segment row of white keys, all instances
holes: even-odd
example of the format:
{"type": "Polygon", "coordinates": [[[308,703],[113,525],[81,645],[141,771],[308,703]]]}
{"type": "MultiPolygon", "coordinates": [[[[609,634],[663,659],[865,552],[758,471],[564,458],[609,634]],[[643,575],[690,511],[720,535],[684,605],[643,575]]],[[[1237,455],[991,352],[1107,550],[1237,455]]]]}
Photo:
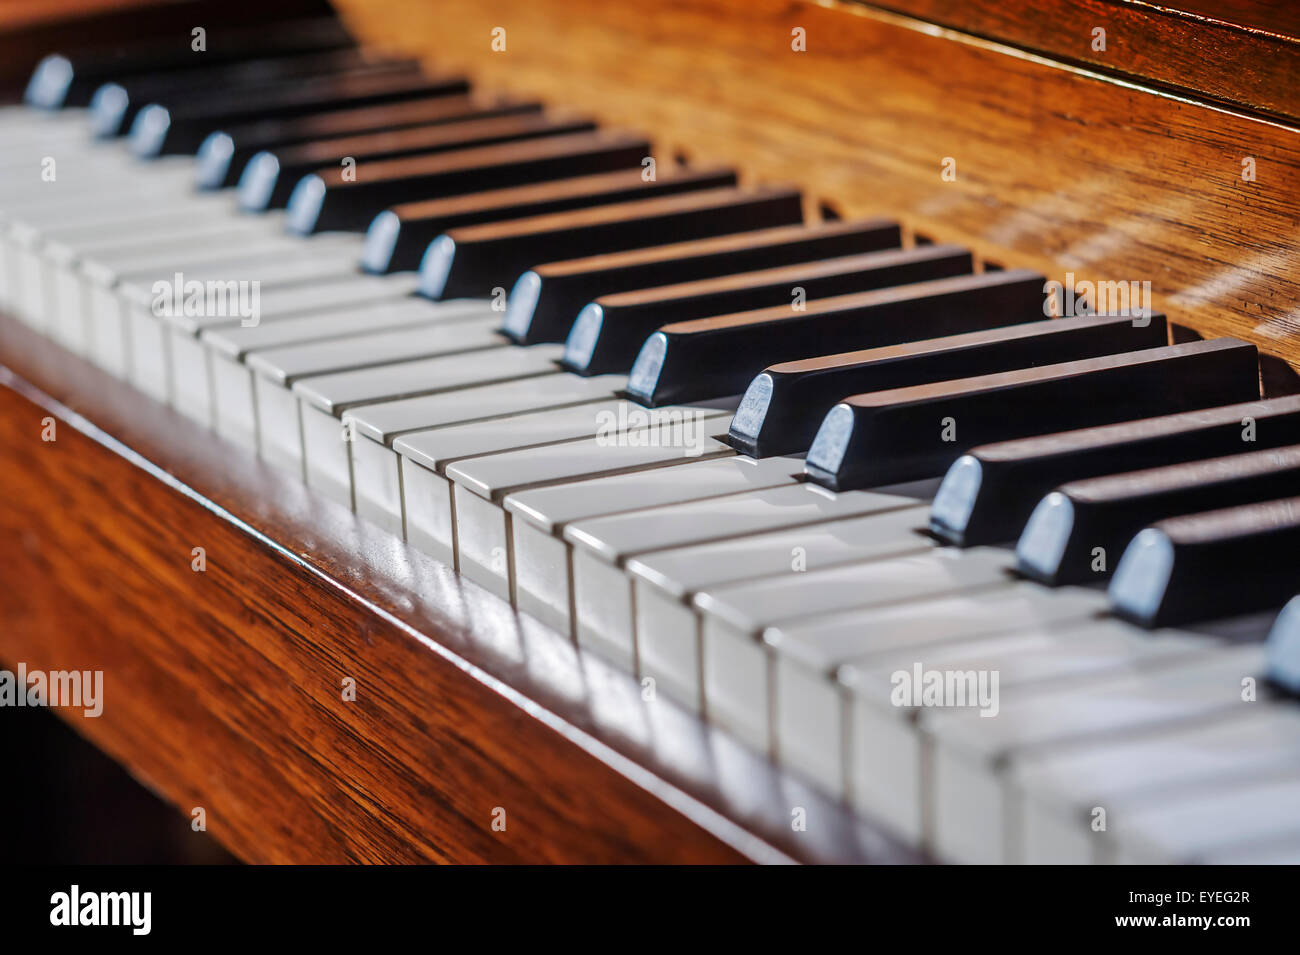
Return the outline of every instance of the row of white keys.
{"type": "MultiPolygon", "coordinates": [[[[219,434],[261,454],[260,431],[254,395],[254,374],[247,361],[253,354],[303,343],[355,338],[359,335],[480,317],[486,306],[479,300],[437,302],[413,296],[392,297],[385,294],[379,301],[283,316],[274,321],[249,326],[227,325],[205,327],[198,332],[211,382],[212,400],[212,424],[219,434]]],[[[398,273],[382,278],[403,289],[417,280],[411,273],[398,273]]],[[[313,288],[329,294],[335,288],[333,284],[294,289],[295,294],[313,288]]]]}
{"type": "Polygon", "coordinates": [[[171,398],[176,409],[208,427],[215,426],[215,401],[210,346],[199,339],[203,331],[236,328],[273,328],[276,324],[298,318],[319,319],[336,313],[352,316],[354,334],[374,331],[356,310],[360,306],[374,306],[412,296],[417,278],[411,273],[376,276],[345,272],[306,283],[284,279],[265,290],[237,287],[222,296],[217,308],[170,310],[165,314],[167,342],[165,350],[170,359],[175,387],[171,398]]]}
{"type": "MultiPolygon", "coordinates": [[[[173,294],[179,274],[182,288],[227,289],[232,281],[237,289],[259,289],[259,294],[276,288],[352,275],[357,251],[356,236],[326,234],[305,242],[278,235],[225,243],[197,241],[173,250],[154,250],[126,259],[98,257],[82,261],[80,272],[89,296],[89,323],[97,334],[103,329],[105,338],[120,330],[129,352],[127,363],[131,383],[163,403],[171,402],[173,377],[170,352],[170,326],[165,314],[155,314],[160,287],[165,295],[173,294]]],[[[159,311],[169,310],[165,301],[159,311]]]]}
{"type": "Polygon", "coordinates": [[[634,589],[624,565],[629,558],[645,553],[793,527],[806,527],[837,519],[884,513],[908,505],[910,498],[865,491],[834,493],[815,485],[793,482],[802,472],[802,458],[765,458],[751,465],[773,478],[784,478],[780,485],[748,490],[740,493],[570,522],[563,532],[564,539],[572,548],[572,584],[576,635],[581,645],[617,648],[620,655],[636,661],[640,638],[635,628],[634,589]]]}
{"type": "Polygon", "coordinates": [[[456,391],[476,385],[545,376],[552,373],[562,346],[542,345],[525,348],[504,346],[297,379],[288,391],[262,374],[255,375],[256,397],[264,458],[280,466],[300,469],[305,481],[346,503],[351,501],[351,428],[343,429],[341,414],[357,405],[456,391]]]}
{"type": "Polygon", "coordinates": [[[917,665],[925,673],[997,675],[994,709],[1026,688],[1056,680],[1070,683],[1140,668],[1213,648],[1219,640],[1178,633],[1151,634],[1112,619],[1095,617],[1105,606],[1100,593],[1074,588],[1053,592],[1028,584],[1017,584],[992,594],[956,595],[925,605],[892,608],[883,614],[846,614],[835,620],[781,626],[768,635],[774,651],[774,728],[781,754],[828,778],[838,779],[854,805],[918,841],[929,838],[927,810],[928,742],[918,722],[920,703],[894,694],[900,680],[914,678],[917,665]],[[794,751],[794,741],[815,726],[817,740],[832,732],[840,748],[825,747],[820,754],[794,751]],[[838,767],[832,761],[836,751],[844,763],[838,767]]]}
{"type": "MultiPolygon", "coordinates": [[[[837,612],[856,611],[904,602],[907,607],[924,606],[951,592],[978,590],[984,598],[1012,585],[1006,580],[1011,558],[1007,553],[989,548],[966,550],[936,546],[922,551],[775,577],[699,589],[692,601],[701,615],[700,633],[705,703],[708,717],[764,752],[773,750],[772,710],[769,688],[773,680],[765,640],[770,629],[785,622],[806,626],[825,620],[835,623],[837,612]]],[[[899,528],[899,548],[908,547],[913,536],[909,530],[899,528]]],[[[860,633],[856,625],[850,624],[850,634],[860,633]]]]}
{"type": "MultiPolygon", "coordinates": [[[[468,449],[482,450],[474,435],[452,436],[457,442],[444,457],[439,449],[444,431],[408,435],[395,444],[403,456],[403,477],[422,466],[431,479],[406,484],[408,528],[418,527],[421,535],[439,535],[435,546],[452,552],[459,572],[506,599],[513,599],[511,514],[503,507],[507,495],[530,488],[663,468],[688,461],[701,462],[735,453],[710,435],[725,428],[731,411],[702,407],[685,410],[704,429],[698,445],[657,441],[650,435],[654,426],[639,427],[643,422],[628,421],[594,437],[482,454],[451,461],[451,457],[468,449]],[[431,489],[437,497],[426,496],[431,489]]],[[[576,414],[565,411],[551,413],[566,420],[559,427],[573,426],[591,432],[598,413],[586,407],[576,414]]],[[[530,443],[530,437],[497,426],[493,433],[530,443]]],[[[605,412],[616,420],[619,413],[612,405],[605,412]]],[[[683,410],[667,408],[657,410],[670,414],[683,410]]],[[[625,409],[638,408],[623,402],[625,409]]]]}
{"type": "MultiPolygon", "coordinates": [[[[576,612],[574,573],[574,546],[566,531],[576,522],[632,511],[706,499],[724,501],[725,496],[793,484],[803,465],[798,459],[776,458],[758,461],[735,454],[703,462],[682,463],[663,468],[518,491],[507,496],[502,503],[509,516],[512,588],[516,606],[587,646],[624,661],[635,659],[635,644],[629,629],[619,630],[591,625],[592,621],[576,612]]],[[[611,595],[616,605],[624,605],[617,592],[611,595]]]]}
{"type": "Polygon", "coordinates": [[[62,238],[66,241],[54,243],[66,259],[73,251],[67,240],[76,240],[83,227],[110,242],[115,239],[129,241],[130,225],[141,220],[155,220],[159,209],[170,209],[163,222],[174,222],[187,216],[198,222],[212,216],[229,218],[234,206],[214,196],[195,196],[177,176],[128,176],[124,173],[115,178],[83,188],[58,180],[27,187],[11,196],[0,197],[0,273],[4,278],[0,291],[0,302],[26,321],[36,321],[43,317],[44,303],[40,297],[46,286],[41,245],[62,238]]]}
{"type": "Polygon", "coordinates": [[[971,709],[922,709],[919,723],[927,741],[926,761],[931,788],[929,841],[940,858],[960,862],[1003,862],[1012,857],[1017,820],[1015,790],[1008,770],[1020,757],[1083,741],[1098,741],[1106,737],[1120,739],[1196,721],[1226,719],[1264,705],[1247,688],[1263,670],[1263,646],[1257,642],[1214,650],[1185,661],[1099,684],[1076,687],[1049,686],[1002,703],[997,719],[983,719],[971,709]]]}
{"type": "Polygon", "coordinates": [[[1266,806],[1248,811],[1240,821],[1226,806],[1239,798],[1258,798],[1244,792],[1282,772],[1300,770],[1300,710],[1291,703],[1261,702],[1252,707],[1133,738],[1110,739],[1028,753],[1014,760],[1007,771],[1017,824],[1008,834],[1007,861],[1018,863],[1207,862],[1238,850],[1249,838],[1234,827],[1247,819],[1271,839],[1287,833],[1300,838],[1300,818],[1294,798],[1278,832],[1266,806]]]}
{"type": "Polygon", "coordinates": [[[626,571],[632,583],[632,600],[635,613],[634,628],[640,675],[653,678],[661,689],[693,710],[703,711],[706,707],[700,615],[692,600],[702,590],[731,583],[776,577],[870,559],[930,550],[934,542],[920,533],[929,518],[927,505],[910,505],[885,512],[634,555],[626,561],[626,571]]]}
{"type": "Polygon", "coordinates": [[[563,372],[522,380],[472,387],[449,393],[390,401],[353,408],[342,415],[350,436],[355,513],[399,535],[451,566],[455,563],[454,549],[443,542],[451,540],[450,487],[442,472],[445,465],[442,458],[429,456],[423,451],[427,433],[442,429],[459,432],[474,442],[474,447],[500,448],[580,437],[586,432],[590,413],[581,409],[574,418],[565,414],[568,410],[612,401],[615,392],[626,385],[626,377],[613,375],[585,378],[563,372]],[[414,485],[423,487],[412,526],[413,534],[408,534],[404,489],[407,474],[414,485]],[[446,522],[437,533],[429,531],[432,501],[447,501],[446,522]],[[394,448],[396,441],[410,437],[404,445],[407,459],[394,448]],[[520,441],[510,436],[519,433],[521,420],[526,433],[520,441]]]}
{"type": "Polygon", "coordinates": [[[74,226],[43,228],[17,221],[12,230],[19,265],[13,281],[23,307],[45,317],[45,331],[80,354],[88,355],[89,334],[86,322],[93,320],[88,310],[82,263],[92,261],[116,261],[128,263],[139,257],[177,255],[182,262],[187,254],[206,254],[209,248],[239,243],[245,246],[268,235],[263,225],[249,222],[239,223],[227,216],[224,208],[200,204],[178,205],[186,214],[163,219],[126,217],[84,229],[74,226]]]}

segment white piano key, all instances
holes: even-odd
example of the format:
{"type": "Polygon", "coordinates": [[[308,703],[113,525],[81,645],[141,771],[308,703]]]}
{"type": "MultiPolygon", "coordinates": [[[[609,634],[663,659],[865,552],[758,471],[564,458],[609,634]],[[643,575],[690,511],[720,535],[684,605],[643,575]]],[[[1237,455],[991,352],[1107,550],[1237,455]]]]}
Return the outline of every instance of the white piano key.
{"type": "MultiPolygon", "coordinates": [[[[305,421],[309,409],[337,418],[353,406],[419,395],[450,391],[479,384],[545,375],[552,371],[561,346],[541,345],[527,348],[501,347],[439,356],[298,379],[292,386],[292,393],[304,410],[293,409],[292,420],[305,421]]],[[[310,434],[304,424],[298,432],[301,442],[296,448],[287,443],[294,432],[285,413],[286,406],[272,398],[264,402],[261,397],[271,389],[283,390],[280,385],[258,373],[255,386],[258,399],[259,424],[263,438],[278,442],[269,452],[264,439],[263,450],[268,459],[306,470],[309,457],[306,444],[310,434]],[[280,420],[268,421],[266,415],[280,416],[280,420]]],[[[350,457],[346,444],[330,441],[314,443],[319,457],[312,466],[318,469],[323,480],[331,483],[350,468],[350,457]]],[[[321,421],[309,431],[312,438],[343,432],[339,421],[331,433],[321,421]]]]}
{"type": "Polygon", "coordinates": [[[983,548],[968,551],[937,547],[923,553],[854,563],[782,577],[701,589],[691,601],[700,613],[706,713],[756,748],[772,749],[767,651],[759,641],[765,629],[783,622],[895,602],[925,600],[930,607],[949,592],[1003,586],[1013,557],[1006,552],[983,548]]]}
{"type": "Polygon", "coordinates": [[[520,610],[531,613],[562,632],[573,633],[570,553],[572,546],[564,537],[565,528],[574,521],[641,509],[792,483],[802,468],[801,460],[786,458],[755,459],[731,455],[716,460],[528,490],[506,496],[503,506],[510,513],[516,602],[520,610]]]}
{"type": "Polygon", "coordinates": [[[457,564],[462,573],[501,596],[511,597],[509,514],[501,505],[508,494],[533,486],[662,467],[690,459],[703,460],[735,452],[710,436],[699,440],[635,443],[598,437],[464,460],[447,467],[446,476],[452,483],[452,505],[457,527],[457,564]]]}
{"type": "MultiPolygon", "coordinates": [[[[131,349],[131,382],[163,401],[175,401],[172,347],[175,337],[169,315],[177,310],[170,300],[159,302],[160,295],[171,296],[178,275],[185,288],[215,289],[218,296],[227,297],[232,282],[241,303],[253,305],[254,297],[278,288],[313,279],[321,280],[348,275],[353,268],[351,252],[305,256],[293,248],[282,258],[269,250],[255,257],[240,256],[223,262],[194,260],[186,269],[177,264],[175,272],[150,271],[144,278],[125,278],[116,289],[131,349]]],[[[193,349],[190,371],[202,375],[201,384],[189,395],[207,411],[211,399],[200,397],[210,393],[210,377],[206,373],[206,359],[193,349]]],[[[91,316],[91,323],[99,323],[99,316],[91,316]]]]}
{"type": "Polygon", "coordinates": [[[251,352],[245,362],[258,374],[288,388],[301,378],[386,366],[404,361],[490,349],[501,349],[507,342],[496,330],[500,323],[495,316],[487,314],[452,323],[435,322],[318,341],[303,342],[251,352]]]}
{"type": "Polygon", "coordinates": [[[626,376],[610,375],[586,378],[559,372],[542,376],[465,388],[459,391],[387,401],[353,408],[348,414],[358,432],[376,441],[392,446],[398,437],[413,432],[589,402],[612,397],[626,385],[626,376]]]}
{"type": "Polygon", "coordinates": [[[210,328],[201,333],[200,340],[210,350],[214,407],[214,425],[218,433],[260,453],[260,445],[254,394],[253,372],[244,363],[246,356],[259,349],[285,346],[293,343],[347,337],[371,331],[380,331],[481,316],[487,307],[477,301],[435,303],[422,298],[408,297],[323,312],[306,314],[248,327],[210,328]]]}
{"type": "MultiPolygon", "coordinates": [[[[921,505],[870,515],[638,555],[627,559],[625,568],[633,583],[636,636],[641,675],[654,678],[661,689],[693,710],[703,711],[702,659],[698,617],[690,601],[696,592],[707,587],[794,573],[890,555],[929,550],[935,543],[920,533],[928,521],[928,507],[921,505]]],[[[516,539],[522,522],[515,520],[516,539]]]]}
{"type": "MultiPolygon", "coordinates": [[[[303,343],[350,337],[377,331],[385,331],[434,322],[483,317],[490,309],[482,300],[457,300],[449,302],[437,302],[396,291],[419,280],[407,272],[384,277],[397,280],[393,296],[386,293],[358,302],[337,303],[296,315],[291,314],[252,326],[230,325],[203,328],[199,336],[207,348],[239,363],[251,352],[303,343]]],[[[295,287],[283,291],[306,291],[295,287]]]]}
{"type": "MultiPolygon", "coordinates": [[[[402,452],[360,433],[353,445],[355,493],[357,514],[383,526],[400,530],[402,523],[400,490],[395,501],[393,493],[400,483],[399,458],[403,453],[420,465],[441,474],[449,463],[468,457],[586,437],[595,433],[599,414],[615,413],[622,401],[613,398],[582,405],[572,405],[461,425],[408,433],[402,439],[402,452]]],[[[351,420],[350,413],[344,413],[344,420],[351,420]]]]}
{"type": "Polygon", "coordinates": [[[1115,861],[1124,864],[1197,864],[1217,861],[1216,856],[1230,857],[1234,852],[1263,851],[1267,844],[1282,841],[1294,844],[1300,836],[1300,774],[1292,764],[1285,776],[1247,780],[1238,786],[1214,790],[1194,797],[1146,807],[1116,826],[1115,835],[1123,843],[1115,861]]]}
{"type": "MultiPolygon", "coordinates": [[[[799,483],[750,491],[739,494],[575,522],[566,526],[563,537],[573,545],[573,601],[576,614],[575,627],[579,640],[606,643],[628,641],[635,656],[636,639],[631,580],[622,572],[622,561],[634,554],[840,518],[880,512],[907,504],[907,499],[864,491],[837,494],[813,485],[799,483]]],[[[787,458],[787,468],[794,473],[801,462],[787,458]]]]}
{"type": "MultiPolygon", "coordinates": [[[[1068,681],[1107,678],[1219,646],[1218,639],[1178,632],[1147,632],[1110,618],[1092,619],[1101,606],[1096,592],[1073,588],[1053,592],[1021,583],[992,594],[950,598],[911,614],[889,613],[856,622],[859,654],[837,665],[820,656],[814,667],[822,673],[833,672],[848,691],[848,785],[852,802],[861,811],[886,821],[915,841],[924,838],[922,812],[924,740],[917,727],[918,706],[895,706],[893,676],[922,664],[926,670],[997,672],[999,695],[1053,680],[1068,681]]],[[[794,626],[768,637],[779,646],[805,638],[851,642],[856,625],[844,619],[836,626],[813,627],[805,636],[794,626]]],[[[779,673],[795,674],[802,666],[798,656],[779,656],[779,673]]],[[[778,696],[778,721],[786,719],[784,697],[778,696]]]]}
{"type": "MultiPolygon", "coordinates": [[[[411,284],[409,276],[402,276],[406,281],[387,283],[377,277],[361,276],[343,276],[307,286],[273,287],[255,297],[239,297],[238,306],[253,305],[247,316],[235,314],[227,304],[201,314],[167,314],[164,318],[170,327],[168,349],[175,367],[174,407],[189,417],[208,426],[215,426],[215,387],[211,351],[196,335],[202,329],[225,326],[257,328],[305,315],[309,321],[334,307],[344,309],[366,303],[378,305],[386,299],[408,294],[411,284]]],[[[356,322],[359,318],[354,311],[349,313],[356,322]]]]}
{"type": "Polygon", "coordinates": [[[929,754],[933,847],[942,859],[960,862],[1003,862],[1008,856],[1008,785],[1002,770],[1020,752],[1109,734],[1117,737],[1258,706],[1243,700],[1243,680],[1262,673],[1263,647],[1253,643],[1204,654],[1187,663],[1163,667],[1142,675],[1073,690],[1054,689],[1002,704],[998,719],[983,719],[969,710],[924,709],[919,717],[921,728],[930,737],[929,754]]]}
{"type": "Polygon", "coordinates": [[[1142,808],[1175,804],[1183,798],[1286,768],[1300,768],[1300,711],[1287,705],[1262,703],[1255,709],[1219,717],[1211,723],[1177,727],[1172,731],[1030,753],[1014,761],[1007,771],[1017,827],[1009,832],[1009,862],[1037,864],[1083,864],[1112,862],[1117,836],[1142,808]],[[1094,828],[1094,820],[1104,822],[1105,828],[1094,828]],[[1094,813],[1104,809],[1104,819],[1094,813]]]}
{"type": "MultiPolygon", "coordinates": [[[[155,396],[167,393],[159,385],[158,369],[166,369],[161,323],[151,315],[154,281],[173,283],[177,272],[201,282],[213,278],[205,270],[222,266],[240,270],[246,280],[261,279],[259,272],[269,261],[315,260],[314,268],[319,268],[319,258],[327,251],[346,250],[346,243],[329,242],[318,246],[304,245],[277,237],[223,249],[204,242],[163,250],[152,248],[142,252],[134,247],[80,261],[77,272],[83,288],[82,301],[90,308],[85,318],[90,358],[108,369],[123,374],[145,391],[152,387],[155,396]],[[131,309],[121,293],[129,281],[144,282],[131,293],[138,305],[131,309]],[[134,359],[137,352],[144,355],[143,377],[137,380],[134,359]],[[143,319],[149,320],[141,325],[139,344],[132,339],[133,326],[143,319]],[[116,361],[116,355],[125,354],[125,361],[116,361]]],[[[77,262],[74,252],[67,250],[73,264],[77,262]]],[[[51,254],[59,254],[57,248],[50,247],[51,254]]],[[[341,266],[346,259],[334,259],[341,266]]]]}

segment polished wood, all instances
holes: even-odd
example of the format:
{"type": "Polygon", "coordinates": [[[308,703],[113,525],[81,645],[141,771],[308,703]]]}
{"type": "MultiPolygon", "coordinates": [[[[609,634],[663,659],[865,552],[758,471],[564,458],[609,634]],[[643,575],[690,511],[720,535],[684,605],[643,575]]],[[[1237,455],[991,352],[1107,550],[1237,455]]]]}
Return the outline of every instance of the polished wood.
{"type": "Polygon", "coordinates": [[[183,812],[205,807],[209,834],[248,862],[430,861],[560,862],[907,861],[915,858],[886,836],[663,698],[645,701],[639,684],[439,564],[307,490],[294,476],[274,471],[8,318],[0,317],[0,614],[0,661],[36,669],[104,669],[105,711],[97,720],[54,711],[183,812]],[[796,806],[808,810],[809,830],[795,833],[790,823],[796,806]],[[355,702],[341,699],[344,677],[358,681],[355,702]],[[491,829],[495,806],[506,809],[506,831],[491,829]],[[194,547],[204,547],[206,571],[193,571],[194,547]],[[41,440],[49,418],[55,420],[56,441],[41,440]]]}
{"type": "Polygon", "coordinates": [[[17,102],[34,67],[46,53],[112,49],[116,45],[140,42],[143,38],[172,39],[188,45],[193,27],[262,22],[323,14],[331,10],[326,0],[278,0],[274,5],[255,0],[161,0],[7,0],[0,8],[0,102],[17,102]]]}
{"type": "Polygon", "coordinates": [[[1300,119],[1300,14],[1290,1],[1210,2],[1157,4],[1141,0],[1040,0],[1012,3],[1000,0],[875,0],[874,5],[1121,77],[1199,95],[1231,106],[1300,119]],[[1104,38],[1093,34],[1098,28],[1105,31],[1104,38]]]}
{"type": "Polygon", "coordinates": [[[687,154],[697,161],[733,163],[753,180],[803,184],[813,207],[827,204],[846,216],[877,214],[898,217],[914,232],[972,247],[986,261],[1038,270],[1054,280],[1150,281],[1154,308],[1206,335],[1230,335],[1257,343],[1263,351],[1296,361],[1300,275],[1300,136],[1294,126],[1113,78],[861,5],[797,0],[684,0],[670,5],[564,0],[446,0],[442,2],[338,0],[337,5],[358,34],[426,56],[444,68],[464,68],[485,85],[541,95],[615,123],[634,122],[653,137],[662,155],[687,154]],[[492,51],[492,30],[506,29],[506,51],[492,51]],[[792,30],[805,30],[806,52],[792,51],[792,30]],[[955,181],[943,179],[945,156],[955,160],[955,181]],[[1254,160],[1254,180],[1242,179],[1246,159],[1254,160]]]}

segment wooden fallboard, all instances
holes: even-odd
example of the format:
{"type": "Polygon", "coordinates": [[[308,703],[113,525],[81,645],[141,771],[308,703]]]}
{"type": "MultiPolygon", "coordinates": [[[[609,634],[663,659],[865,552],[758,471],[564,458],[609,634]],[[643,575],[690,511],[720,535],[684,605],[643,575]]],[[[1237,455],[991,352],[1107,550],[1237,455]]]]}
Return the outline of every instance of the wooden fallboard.
{"type": "Polygon", "coordinates": [[[735,163],[751,182],[796,182],[805,186],[814,209],[822,202],[845,216],[890,215],[930,239],[965,244],[990,263],[1036,269],[1055,280],[1150,282],[1154,308],[1202,334],[1239,336],[1296,365],[1300,358],[1300,133],[1289,123],[1198,101],[1194,90],[1177,95],[865,5],[794,0],[676,0],[664,3],[611,3],[594,0],[336,0],[353,30],[373,43],[426,56],[440,67],[465,69],[486,87],[532,94],[650,134],[663,161],[681,153],[697,163],[735,163]],[[805,30],[806,52],[792,51],[792,30],[805,30]],[[495,28],[505,29],[505,52],[492,51],[495,28]],[[946,158],[956,160],[955,182],[942,178],[946,158]],[[1253,160],[1254,180],[1242,179],[1246,159],[1253,160]]]}

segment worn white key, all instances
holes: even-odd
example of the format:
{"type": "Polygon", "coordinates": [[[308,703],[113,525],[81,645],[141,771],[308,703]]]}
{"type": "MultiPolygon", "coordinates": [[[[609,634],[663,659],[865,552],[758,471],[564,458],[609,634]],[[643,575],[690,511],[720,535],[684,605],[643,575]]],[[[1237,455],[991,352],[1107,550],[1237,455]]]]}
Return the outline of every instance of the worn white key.
{"type": "Polygon", "coordinates": [[[918,663],[926,670],[997,677],[998,700],[1051,679],[1071,682],[1108,677],[1217,647],[1219,639],[1173,631],[1148,632],[1111,618],[1094,619],[1103,606],[1099,593],[1074,587],[1054,591],[1018,583],[993,593],[951,597],[911,611],[824,621],[804,629],[793,623],[768,631],[769,644],[774,646],[777,695],[776,733],[789,743],[780,752],[791,752],[801,710],[810,697],[825,699],[825,685],[832,677],[845,711],[836,725],[848,728],[846,784],[855,807],[887,822],[915,842],[922,839],[923,758],[925,742],[916,725],[921,703],[895,696],[897,673],[913,674],[918,663]]]}
{"type": "Polygon", "coordinates": [[[460,572],[508,600],[512,595],[512,575],[510,567],[510,514],[501,506],[505,496],[530,487],[555,484],[666,466],[692,458],[699,460],[735,453],[728,447],[710,436],[672,439],[671,434],[651,429],[632,429],[608,439],[600,437],[469,459],[447,467],[446,476],[452,483],[452,511],[455,523],[455,551],[460,572]]]}
{"type": "Polygon", "coordinates": [[[1110,735],[1118,737],[1254,707],[1259,704],[1243,700],[1243,680],[1256,678],[1263,668],[1263,645],[1249,643],[1201,655],[1188,663],[1166,666],[1138,676],[1072,690],[1052,689],[1002,704],[998,719],[982,719],[970,710],[924,709],[920,716],[921,729],[930,737],[929,768],[932,791],[930,800],[932,845],[941,858],[958,862],[997,863],[1008,858],[1006,829],[1008,788],[1003,769],[1013,758],[1030,750],[1110,735]]]}
{"type": "Polygon", "coordinates": [[[1288,705],[1261,703],[1258,708],[1159,733],[1031,753],[1014,761],[1007,771],[1014,827],[1008,834],[1011,863],[1050,864],[1084,864],[1112,862],[1131,821],[1145,809],[1171,806],[1186,798],[1287,768],[1300,769],[1300,711],[1288,705]]]}
{"type": "Polygon", "coordinates": [[[457,390],[480,384],[539,376],[553,372],[561,346],[541,345],[526,348],[502,347],[446,355],[299,379],[292,385],[293,404],[285,405],[273,391],[284,393],[282,386],[259,374],[255,382],[264,458],[281,466],[304,468],[310,459],[318,483],[331,489],[337,499],[351,499],[350,457],[340,420],[342,413],[357,405],[457,390]]]}
{"type": "Polygon", "coordinates": [[[786,458],[752,459],[734,455],[710,461],[528,490],[506,496],[503,507],[510,513],[511,545],[514,558],[514,588],[517,607],[537,617],[563,633],[573,633],[571,559],[573,546],[564,536],[565,530],[573,521],[704,498],[719,498],[723,495],[792,483],[803,462],[786,458]]]}
{"type": "Polygon", "coordinates": [[[781,577],[700,589],[691,601],[701,615],[700,634],[704,672],[705,705],[709,716],[757,748],[770,750],[772,741],[768,700],[769,674],[767,649],[759,643],[764,631],[784,621],[805,621],[810,617],[895,602],[933,600],[951,592],[997,586],[1003,582],[1012,558],[1008,553],[988,548],[968,550],[936,547],[922,553],[848,564],[781,577]]]}
{"type": "Polygon", "coordinates": [[[208,328],[201,333],[200,340],[210,353],[213,397],[213,422],[218,434],[261,453],[254,396],[254,374],[245,363],[246,356],[258,350],[286,346],[294,343],[344,338],[361,334],[482,316],[488,307],[476,300],[437,303],[419,297],[405,297],[376,303],[290,317],[250,327],[243,326],[208,328]]]}
{"type": "MultiPolygon", "coordinates": [[[[572,523],[565,528],[564,537],[573,547],[572,565],[575,630],[580,643],[622,644],[635,659],[637,648],[631,584],[621,565],[631,555],[771,530],[879,512],[906,505],[910,499],[864,491],[837,494],[810,484],[798,483],[572,523]]],[[[799,459],[786,459],[787,472],[797,473],[801,463],[799,459]]]]}
{"type": "MultiPolygon", "coordinates": [[[[855,561],[929,550],[935,543],[920,533],[928,521],[928,506],[918,505],[881,513],[630,556],[624,567],[632,581],[635,627],[640,673],[655,679],[659,688],[697,712],[703,708],[702,656],[698,615],[691,601],[699,590],[730,583],[803,572],[855,561]]],[[[515,520],[516,538],[521,523],[515,520]]]]}

